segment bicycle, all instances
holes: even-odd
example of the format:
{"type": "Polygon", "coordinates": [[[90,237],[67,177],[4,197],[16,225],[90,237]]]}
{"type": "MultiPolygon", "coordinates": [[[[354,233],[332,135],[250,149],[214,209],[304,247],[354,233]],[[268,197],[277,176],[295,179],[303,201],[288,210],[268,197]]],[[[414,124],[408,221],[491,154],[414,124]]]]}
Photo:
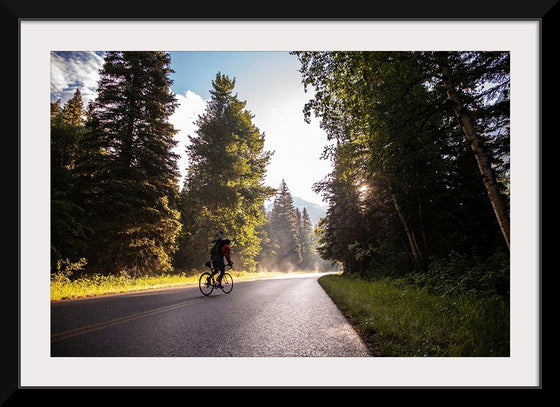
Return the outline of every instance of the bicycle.
{"type": "MultiPolygon", "coordinates": [[[[225,294],[229,294],[232,290],[233,286],[233,278],[229,273],[225,272],[222,277],[220,284],[216,281],[216,276],[219,275],[219,271],[213,268],[212,264],[213,263],[209,262],[205,265],[210,268],[210,272],[205,272],[200,276],[199,281],[199,288],[203,295],[207,296],[211,294],[214,289],[221,289],[225,294]],[[216,272],[212,277],[210,276],[215,272],[216,272]]],[[[232,269],[232,265],[226,265],[226,270],[232,269]]]]}

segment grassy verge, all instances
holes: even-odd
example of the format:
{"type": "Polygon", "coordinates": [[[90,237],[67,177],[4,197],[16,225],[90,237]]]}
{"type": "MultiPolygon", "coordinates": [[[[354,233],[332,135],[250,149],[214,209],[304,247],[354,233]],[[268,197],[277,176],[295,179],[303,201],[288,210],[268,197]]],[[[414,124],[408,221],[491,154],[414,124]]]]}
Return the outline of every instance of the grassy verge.
{"type": "Polygon", "coordinates": [[[364,339],[375,355],[396,357],[425,356],[430,357],[439,356],[460,357],[473,356],[484,357],[509,356],[509,304],[502,299],[492,298],[479,298],[473,295],[455,296],[440,296],[428,294],[427,290],[395,280],[386,279],[375,281],[364,281],[340,275],[321,276],[319,282],[364,339]]]}
{"type": "MultiPolygon", "coordinates": [[[[96,275],[74,279],[70,279],[61,272],[52,276],[50,287],[51,301],[55,301],[67,299],[72,299],[142,290],[162,288],[193,284],[198,284],[200,273],[188,275],[183,274],[139,277],[119,276],[108,276],[96,275]]],[[[259,278],[270,278],[284,273],[275,273],[271,272],[261,273],[255,273],[229,270],[229,272],[235,280],[259,278]]]]}

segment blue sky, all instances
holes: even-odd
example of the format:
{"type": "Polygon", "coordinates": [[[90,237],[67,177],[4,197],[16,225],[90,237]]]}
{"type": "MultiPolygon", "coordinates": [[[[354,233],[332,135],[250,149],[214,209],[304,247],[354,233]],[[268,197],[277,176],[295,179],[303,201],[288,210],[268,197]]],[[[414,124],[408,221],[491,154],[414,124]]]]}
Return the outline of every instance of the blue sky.
{"type": "MultiPolygon", "coordinates": [[[[266,184],[276,188],[284,177],[292,195],[316,203],[323,204],[321,197],[312,191],[312,184],[322,180],[330,170],[330,163],[319,158],[327,142],[326,135],[319,127],[317,119],[305,124],[302,110],[305,104],[313,95],[304,92],[299,71],[299,60],[288,52],[272,51],[223,52],[207,51],[171,52],[171,67],[175,72],[170,76],[173,81],[172,90],[176,95],[179,105],[170,121],[179,131],[176,137],[179,143],[176,152],[183,156],[178,165],[183,175],[188,165],[184,152],[189,135],[195,135],[196,127],[193,123],[204,110],[206,102],[210,97],[211,84],[218,71],[236,80],[235,92],[240,100],[247,102],[246,107],[254,116],[253,122],[265,135],[265,149],[274,153],[267,172],[266,184]]],[[[84,52],[51,53],[51,102],[60,98],[64,102],[72,96],[76,86],[80,86],[84,99],[91,100],[95,97],[98,72],[102,65],[102,53],[84,52]]]]}
{"type": "Polygon", "coordinates": [[[295,56],[291,56],[286,52],[238,51],[226,51],[222,52],[210,51],[194,51],[182,52],[171,52],[172,68],[176,71],[170,76],[174,81],[172,88],[177,94],[188,89],[206,99],[210,97],[209,91],[211,87],[211,81],[215,79],[216,73],[219,72],[238,79],[237,88],[241,83],[249,85],[253,79],[265,77],[273,81],[275,76],[280,75],[284,77],[291,73],[295,79],[299,64],[295,56]]]}

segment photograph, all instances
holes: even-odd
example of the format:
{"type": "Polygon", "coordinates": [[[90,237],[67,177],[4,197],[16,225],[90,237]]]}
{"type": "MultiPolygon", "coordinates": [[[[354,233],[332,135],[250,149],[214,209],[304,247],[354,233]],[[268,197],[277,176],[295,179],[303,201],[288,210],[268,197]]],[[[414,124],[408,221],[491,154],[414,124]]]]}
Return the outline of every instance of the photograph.
{"type": "Polygon", "coordinates": [[[305,52],[182,52],[140,51],[78,52],[51,53],[51,301],[52,356],[497,356],[509,356],[509,224],[510,52],[345,51],[305,52]],[[152,286],[182,288],[144,292],[152,286]],[[360,339],[337,307],[354,323],[360,339]],[[315,117],[315,127],[304,123],[315,117]],[[101,296],[81,301],[63,300],[101,296]]]}

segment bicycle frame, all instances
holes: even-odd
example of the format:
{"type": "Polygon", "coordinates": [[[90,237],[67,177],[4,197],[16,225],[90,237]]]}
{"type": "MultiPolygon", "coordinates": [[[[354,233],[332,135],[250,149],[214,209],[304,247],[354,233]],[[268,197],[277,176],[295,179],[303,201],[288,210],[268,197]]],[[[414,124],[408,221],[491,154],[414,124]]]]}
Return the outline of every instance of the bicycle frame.
{"type": "MultiPolygon", "coordinates": [[[[206,265],[211,271],[213,275],[218,273],[221,271],[218,269],[213,267],[213,265],[212,261],[210,261],[206,263],[206,265]]],[[[225,265],[224,272],[225,272],[232,269],[233,267],[234,266],[227,264],[229,265],[225,265]]]]}
{"type": "Polygon", "coordinates": [[[226,265],[221,281],[218,283],[215,277],[221,271],[213,267],[211,261],[205,264],[211,270],[206,272],[202,273],[199,279],[199,288],[203,295],[207,296],[211,294],[214,289],[220,288],[225,294],[229,294],[231,292],[233,285],[233,280],[232,276],[225,271],[232,269],[232,265],[226,265]]]}

